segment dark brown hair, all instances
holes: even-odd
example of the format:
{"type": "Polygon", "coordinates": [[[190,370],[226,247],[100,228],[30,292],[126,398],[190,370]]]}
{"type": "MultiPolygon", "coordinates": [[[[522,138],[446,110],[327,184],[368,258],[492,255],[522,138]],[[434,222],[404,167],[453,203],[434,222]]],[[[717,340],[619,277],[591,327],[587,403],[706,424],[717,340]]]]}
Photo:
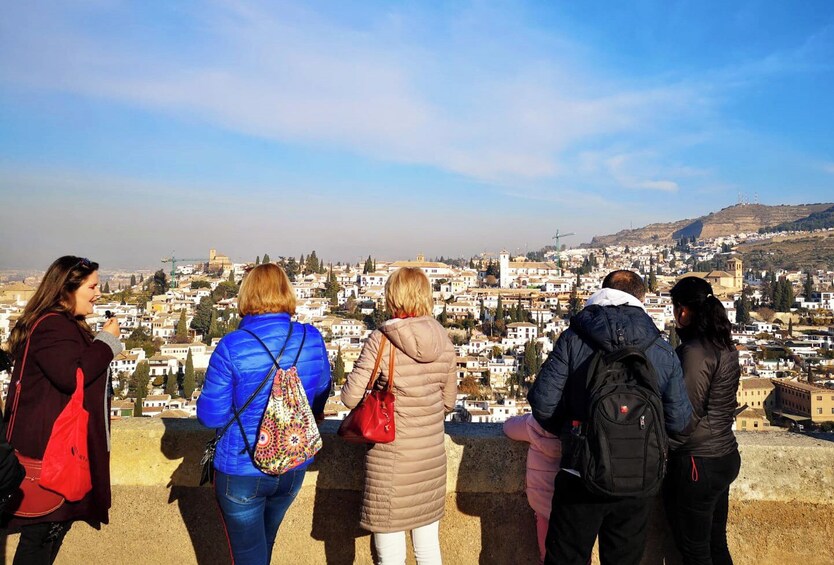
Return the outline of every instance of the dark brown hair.
{"type": "Polygon", "coordinates": [[[644,279],[638,274],[628,270],[616,270],[608,274],[603,281],[602,288],[610,288],[622,291],[630,294],[640,300],[644,300],[647,288],[644,279]]]}
{"type": "Polygon", "coordinates": [[[79,317],[74,316],[75,306],[74,293],[88,277],[98,270],[99,265],[85,258],[73,256],[62,256],[51,264],[34,294],[28,302],[11,332],[9,339],[9,351],[14,358],[18,358],[23,352],[24,345],[35,322],[43,315],[50,312],[66,313],[73,317],[84,332],[93,335],[83,316],[79,317]]]}

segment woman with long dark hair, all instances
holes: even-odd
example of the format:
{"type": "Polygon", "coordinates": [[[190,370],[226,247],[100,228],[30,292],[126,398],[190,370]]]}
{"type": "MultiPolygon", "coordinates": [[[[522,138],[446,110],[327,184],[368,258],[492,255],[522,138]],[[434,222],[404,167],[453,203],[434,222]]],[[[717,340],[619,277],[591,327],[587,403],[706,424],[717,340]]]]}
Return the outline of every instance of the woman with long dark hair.
{"type": "Polygon", "coordinates": [[[732,430],[740,372],[738,354],[731,337],[731,326],[722,303],[713,293],[711,285],[701,278],[687,277],[680,280],[671,291],[674,315],[681,345],[676,349],[683,368],[688,394],[693,407],[692,433],[682,442],[672,441],[663,496],[667,515],[678,547],[686,564],[733,564],[726,538],[729,487],[739,474],[740,460],[736,439],[732,430]]]}
{"type": "MultiPolygon", "coordinates": [[[[53,563],[65,536],[74,521],[82,520],[97,528],[108,522],[111,499],[109,467],[110,434],[109,425],[109,363],[123,347],[119,341],[120,329],[116,318],[109,318],[100,332],[94,335],[84,318],[93,312],[95,302],[101,296],[97,263],[81,257],[64,256],[52,263],[10,334],[9,349],[15,361],[4,418],[10,443],[22,455],[42,460],[54,423],[75,390],[77,367],[84,372],[84,408],[89,412],[88,435],[88,454],[93,488],[78,502],[64,501],[57,509],[43,516],[30,518],[15,517],[8,523],[11,530],[19,529],[21,534],[14,560],[14,564],[53,563]]],[[[15,512],[13,501],[6,512],[15,512]]]]}

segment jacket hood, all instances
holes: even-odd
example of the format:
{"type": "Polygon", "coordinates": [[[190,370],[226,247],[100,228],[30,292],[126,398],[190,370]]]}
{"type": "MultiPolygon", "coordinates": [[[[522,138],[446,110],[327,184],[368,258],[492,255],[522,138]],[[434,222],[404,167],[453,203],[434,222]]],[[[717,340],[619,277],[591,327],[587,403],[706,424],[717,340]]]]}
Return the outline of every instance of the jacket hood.
{"type": "Polygon", "coordinates": [[[580,337],[606,352],[610,352],[625,347],[631,347],[647,348],[659,335],[659,331],[652,320],[641,307],[629,305],[607,306],[592,303],[571,319],[570,326],[580,337]]]}
{"type": "Polygon", "coordinates": [[[379,329],[395,346],[411,358],[420,363],[428,363],[437,360],[443,352],[449,340],[446,330],[433,318],[429,316],[424,316],[415,318],[393,319],[385,322],[379,329]]]}

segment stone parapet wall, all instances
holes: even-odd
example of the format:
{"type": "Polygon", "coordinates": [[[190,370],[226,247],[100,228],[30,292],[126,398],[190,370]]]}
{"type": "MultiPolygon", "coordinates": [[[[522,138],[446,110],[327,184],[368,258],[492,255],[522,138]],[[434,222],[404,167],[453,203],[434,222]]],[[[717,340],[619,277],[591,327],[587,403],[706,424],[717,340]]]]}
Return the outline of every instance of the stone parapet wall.
{"type": "MultiPolygon", "coordinates": [[[[194,420],[130,419],[114,423],[112,465],[113,505],[110,524],[98,532],[85,525],[76,525],[68,536],[57,563],[230,563],[225,537],[211,488],[198,486],[200,455],[211,434],[194,420]]],[[[811,565],[834,563],[834,436],[810,437],[779,432],[739,433],[743,469],[731,492],[729,540],[737,565],[799,563],[811,565]]],[[[445,561],[453,564],[536,563],[535,520],[523,494],[526,445],[505,439],[498,424],[447,424],[448,488],[445,517],[441,523],[441,543],[445,561]]],[[[347,445],[334,436],[338,422],[328,421],[323,424],[325,445],[279,532],[272,563],[371,563],[371,537],[357,527],[362,484],[363,446],[347,445]]],[[[644,564],[675,563],[659,505],[653,516],[644,564]]],[[[11,557],[17,536],[10,536],[5,554],[11,557]]]]}

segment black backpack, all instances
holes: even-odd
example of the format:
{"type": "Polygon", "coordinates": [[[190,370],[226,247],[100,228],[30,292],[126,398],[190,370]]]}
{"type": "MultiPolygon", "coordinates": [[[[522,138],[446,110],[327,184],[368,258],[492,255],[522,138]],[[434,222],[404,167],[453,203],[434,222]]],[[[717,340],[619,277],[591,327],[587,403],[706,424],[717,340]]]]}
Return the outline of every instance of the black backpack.
{"type": "Polygon", "coordinates": [[[608,353],[599,350],[590,361],[585,383],[588,396],[588,418],[585,422],[571,421],[570,431],[573,453],[573,468],[580,473],[589,491],[599,495],[623,497],[651,497],[659,491],[665,473],[667,441],[662,401],[658,389],[658,379],[655,371],[645,354],[645,349],[628,347],[608,353]]]}

